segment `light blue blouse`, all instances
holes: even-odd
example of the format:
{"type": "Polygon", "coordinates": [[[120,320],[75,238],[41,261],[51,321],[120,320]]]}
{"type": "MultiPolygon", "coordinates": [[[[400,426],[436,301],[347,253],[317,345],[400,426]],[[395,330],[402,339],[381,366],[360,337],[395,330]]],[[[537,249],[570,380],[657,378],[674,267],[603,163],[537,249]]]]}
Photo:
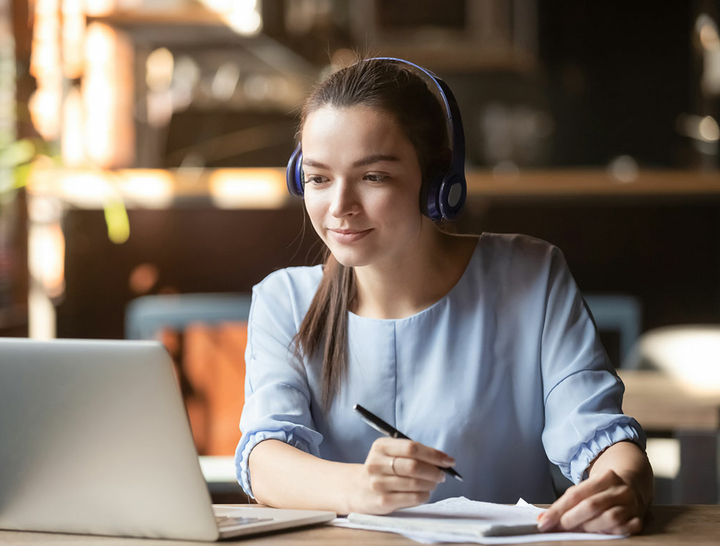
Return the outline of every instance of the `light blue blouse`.
{"type": "Polygon", "coordinates": [[[253,495],[247,461],[252,448],[264,439],[278,439],[326,460],[361,464],[379,433],[365,424],[351,408],[358,402],[413,439],[452,455],[465,482],[450,479],[436,487],[430,502],[456,496],[491,502],[514,503],[520,496],[530,502],[551,502],[555,499],[548,459],[576,484],[584,478],[587,466],[602,450],[619,441],[630,440],[645,448],[645,436],[639,424],[620,410],[624,386],[617,377],[598,338],[596,329],[560,250],[545,242],[522,235],[483,234],[461,279],[446,296],[419,313],[402,319],[380,320],[349,314],[349,368],[347,377],[329,412],[321,411],[321,358],[305,359],[303,366],[292,365],[292,341],[322,278],[322,266],[289,268],[274,272],[254,287],[246,353],[246,398],[240,425],[242,436],[236,451],[237,479],[247,493],[253,495]]]}

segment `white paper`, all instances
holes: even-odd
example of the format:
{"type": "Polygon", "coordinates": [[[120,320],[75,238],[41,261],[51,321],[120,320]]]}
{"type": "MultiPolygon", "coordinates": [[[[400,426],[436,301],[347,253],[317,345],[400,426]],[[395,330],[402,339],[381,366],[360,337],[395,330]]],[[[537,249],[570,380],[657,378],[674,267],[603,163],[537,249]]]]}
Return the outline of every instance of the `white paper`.
{"type": "Polygon", "coordinates": [[[514,506],[475,501],[462,497],[456,497],[429,504],[401,510],[388,515],[388,518],[402,518],[382,521],[383,525],[375,525],[371,523],[354,523],[345,518],[338,518],[330,524],[342,527],[398,533],[419,542],[429,544],[445,542],[472,542],[482,544],[506,544],[524,542],[541,542],[571,540],[599,540],[623,538],[619,535],[606,535],[587,533],[547,533],[506,536],[481,536],[481,532],[489,525],[532,525],[536,523],[538,515],[545,510],[529,504],[522,499],[514,506]],[[406,523],[414,520],[427,530],[408,529],[416,525],[406,523]],[[446,532],[451,528],[453,532],[446,532]]]}

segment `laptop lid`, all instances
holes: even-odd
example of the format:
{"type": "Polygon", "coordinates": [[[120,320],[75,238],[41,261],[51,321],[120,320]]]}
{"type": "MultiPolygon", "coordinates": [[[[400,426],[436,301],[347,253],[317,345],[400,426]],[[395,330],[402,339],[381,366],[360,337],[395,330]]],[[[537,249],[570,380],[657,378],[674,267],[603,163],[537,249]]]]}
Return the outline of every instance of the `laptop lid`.
{"type": "Polygon", "coordinates": [[[199,466],[186,413],[169,356],[160,343],[145,341],[117,341],[0,339],[0,528],[7,529],[216,541],[219,535],[208,491],[199,466]]]}

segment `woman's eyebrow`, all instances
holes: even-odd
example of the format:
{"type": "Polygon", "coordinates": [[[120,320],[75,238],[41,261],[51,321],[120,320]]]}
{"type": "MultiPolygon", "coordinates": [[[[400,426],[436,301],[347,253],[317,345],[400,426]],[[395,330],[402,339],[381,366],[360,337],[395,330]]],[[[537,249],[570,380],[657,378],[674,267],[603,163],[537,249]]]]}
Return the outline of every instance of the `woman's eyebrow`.
{"type": "Polygon", "coordinates": [[[399,158],[396,156],[384,154],[373,154],[357,161],[353,162],[353,167],[364,166],[379,162],[386,161],[399,161],[399,158]]]}
{"type": "MultiPolygon", "coordinates": [[[[366,166],[375,163],[385,161],[400,161],[397,156],[385,154],[374,154],[353,162],[352,166],[355,167],[366,166]]],[[[303,158],[302,162],[303,166],[312,167],[329,170],[331,168],[318,161],[311,159],[303,158]]]]}
{"type": "Polygon", "coordinates": [[[306,166],[319,168],[324,169],[329,169],[329,167],[321,162],[310,159],[303,157],[302,161],[302,165],[305,167],[306,166]]]}

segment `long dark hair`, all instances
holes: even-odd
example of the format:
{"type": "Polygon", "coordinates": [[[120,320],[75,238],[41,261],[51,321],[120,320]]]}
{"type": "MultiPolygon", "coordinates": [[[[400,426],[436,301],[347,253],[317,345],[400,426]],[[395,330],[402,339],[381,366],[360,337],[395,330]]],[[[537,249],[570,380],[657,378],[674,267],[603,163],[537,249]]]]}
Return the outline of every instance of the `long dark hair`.
{"type": "MultiPolygon", "coordinates": [[[[428,178],[446,169],[449,156],[448,136],[443,108],[424,80],[403,63],[385,60],[368,59],[333,73],[313,91],[304,104],[298,134],[301,134],[306,119],[312,112],[325,106],[340,108],[362,105],[383,111],[394,118],[415,149],[423,176],[419,207],[425,199],[428,178]]],[[[322,347],[322,407],[328,410],[345,377],[348,363],[348,346],[347,339],[348,313],[356,294],[356,289],[353,268],[342,266],[327,249],[322,280],[294,339],[296,358],[316,355],[322,347]]]]}

